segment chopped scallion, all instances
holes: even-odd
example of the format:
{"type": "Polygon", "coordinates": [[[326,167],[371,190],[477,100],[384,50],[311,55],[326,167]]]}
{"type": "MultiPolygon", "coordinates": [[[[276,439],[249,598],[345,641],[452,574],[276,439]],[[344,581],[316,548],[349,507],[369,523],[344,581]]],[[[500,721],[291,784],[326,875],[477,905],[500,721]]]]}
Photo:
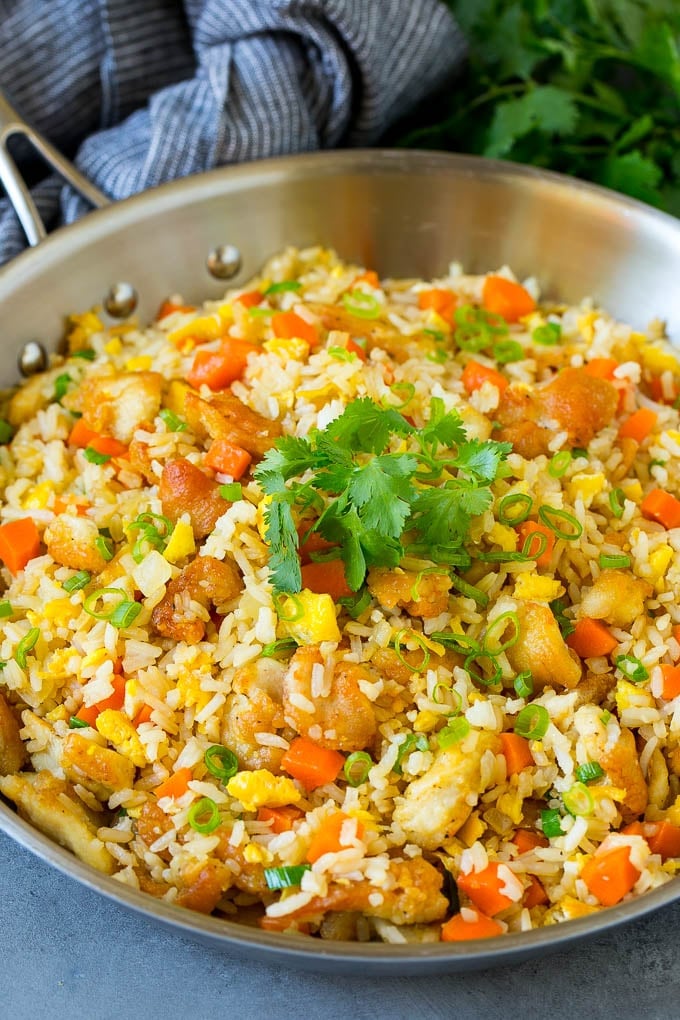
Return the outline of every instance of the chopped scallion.
{"type": "Polygon", "coordinates": [[[380,314],[381,308],[379,303],[374,296],[366,293],[360,290],[354,290],[344,294],[342,300],[347,311],[351,314],[357,317],[367,319],[376,319],[380,314]]]}
{"type": "Polygon", "coordinates": [[[459,716],[450,719],[445,727],[438,732],[437,737],[438,746],[443,750],[460,742],[466,737],[470,730],[470,724],[464,716],[459,716]]]}
{"type": "Polygon", "coordinates": [[[562,477],[567,471],[572,460],[572,453],[567,450],[562,450],[555,454],[550,461],[548,467],[548,471],[551,476],[557,478],[562,477]]]}
{"type": "Polygon", "coordinates": [[[534,688],[533,677],[530,671],[523,671],[516,676],[513,685],[518,697],[527,698],[531,696],[534,692],[534,688]]]}
{"type": "Polygon", "coordinates": [[[578,780],[582,783],[586,783],[600,778],[604,775],[604,771],[597,761],[589,761],[577,767],[575,773],[578,780]]]}
{"type": "Polygon", "coordinates": [[[140,614],[142,607],[138,602],[126,600],[118,605],[111,614],[109,621],[113,626],[119,629],[123,629],[130,627],[140,614]]]}
{"type": "Polygon", "coordinates": [[[454,574],[451,574],[452,586],[464,596],[473,599],[477,605],[485,609],[489,602],[489,597],[485,592],[454,574]]]}
{"type": "Polygon", "coordinates": [[[0,618],[6,618],[13,615],[14,610],[11,604],[8,600],[0,601],[0,618]]]}
{"type": "Polygon", "coordinates": [[[220,496],[224,499],[231,502],[236,502],[242,499],[242,486],[240,482],[234,482],[220,485],[219,490],[220,496]]]}
{"type": "Polygon", "coordinates": [[[649,678],[649,672],[639,658],[631,655],[626,655],[622,656],[618,656],[616,660],[616,667],[633,683],[641,683],[649,678]]]}
{"type": "Polygon", "coordinates": [[[395,651],[399,661],[413,673],[423,672],[427,669],[430,659],[430,652],[420,636],[415,632],[403,629],[396,634],[393,642],[395,651]],[[414,666],[406,659],[401,649],[401,644],[407,638],[415,642],[424,654],[419,664],[414,666]]]}
{"type": "Polygon", "coordinates": [[[549,838],[559,836],[563,834],[560,814],[557,809],[546,809],[541,811],[541,826],[544,835],[549,838]]]}
{"type": "Polygon", "coordinates": [[[398,397],[401,397],[401,402],[397,404],[389,404],[396,410],[402,410],[410,403],[414,396],[416,391],[414,384],[406,381],[399,381],[394,383],[390,387],[390,391],[398,397]]]}
{"type": "Polygon", "coordinates": [[[77,572],[65,581],[63,582],[62,586],[67,593],[71,593],[83,589],[91,580],[91,575],[88,571],[82,570],[77,572]]]}
{"type": "Polygon", "coordinates": [[[537,704],[531,704],[522,709],[517,716],[514,726],[514,732],[519,735],[531,740],[541,740],[547,731],[550,721],[549,714],[545,707],[537,704]]]}
{"type": "Polygon", "coordinates": [[[96,353],[93,349],[89,348],[85,348],[77,351],[72,352],[71,357],[73,358],[77,358],[88,361],[92,361],[96,358],[96,353]]]}
{"type": "Polygon", "coordinates": [[[266,645],[262,649],[260,654],[261,658],[277,658],[280,656],[287,656],[297,649],[297,642],[291,638],[283,638],[266,645]]]}
{"type": "Polygon", "coordinates": [[[587,816],[593,813],[594,803],[593,797],[586,785],[582,782],[577,782],[568,790],[563,795],[563,801],[565,809],[573,816],[587,816]]]}
{"type": "Polygon", "coordinates": [[[39,627],[33,627],[28,632],[20,641],[17,646],[15,654],[15,659],[18,665],[25,670],[27,663],[27,654],[34,648],[41,633],[39,627]]]}
{"type": "Polygon", "coordinates": [[[620,568],[628,568],[631,564],[631,560],[629,556],[625,554],[600,554],[599,559],[599,564],[602,569],[613,568],[613,569],[620,568]]]}
{"type": "Polygon", "coordinates": [[[70,729],[88,728],[90,724],[84,720],[80,719],[75,716],[71,716],[68,724],[70,729]]]}
{"type": "Polygon", "coordinates": [[[265,881],[269,890],[279,890],[299,886],[305,873],[312,867],[308,864],[301,865],[285,866],[273,868],[264,868],[264,875],[265,881]]]}
{"type": "Polygon", "coordinates": [[[519,361],[524,359],[525,353],[520,343],[515,340],[509,339],[499,341],[493,344],[492,349],[492,353],[494,358],[498,364],[507,364],[519,361]]]}
{"type": "Polygon", "coordinates": [[[0,419],[0,445],[4,445],[10,442],[14,434],[14,429],[10,423],[3,419],[0,419]]]}
{"type": "Polygon", "coordinates": [[[472,681],[486,687],[496,686],[502,680],[502,670],[495,656],[483,651],[479,653],[472,653],[465,658],[463,668],[467,671],[472,681]],[[490,666],[489,672],[485,667],[485,663],[490,666]]]}
{"type": "Polygon", "coordinates": [[[343,771],[346,779],[349,785],[356,788],[366,782],[369,773],[374,764],[370,755],[364,751],[356,751],[349,755],[345,762],[343,771]]]}
{"type": "Polygon", "coordinates": [[[501,524],[513,526],[523,522],[530,514],[533,504],[532,498],[526,493],[517,492],[508,494],[501,499],[498,509],[498,519],[501,524]]]}
{"type": "Polygon", "coordinates": [[[494,618],[487,628],[482,641],[482,651],[488,655],[495,656],[513,647],[520,638],[520,624],[518,614],[513,611],[506,611],[494,618]],[[510,635],[504,642],[502,638],[509,626],[511,629],[510,635]]]}
{"type": "Polygon", "coordinates": [[[203,797],[193,804],[189,810],[187,820],[190,827],[201,834],[209,834],[215,830],[220,824],[221,819],[217,805],[210,797],[203,797]]]}
{"type": "Polygon", "coordinates": [[[357,619],[370,606],[372,599],[371,594],[367,587],[358,592],[353,596],[341,597],[338,601],[339,603],[353,619],[357,619]]]}
{"type": "Polygon", "coordinates": [[[53,399],[57,402],[61,401],[68,391],[70,385],[73,381],[72,377],[67,373],[63,373],[56,377],[54,385],[54,395],[53,399]]]}
{"type": "Polygon", "coordinates": [[[399,775],[403,773],[403,760],[414,751],[427,751],[429,748],[428,738],[422,733],[410,733],[399,747],[397,758],[393,767],[393,771],[399,775]]]}
{"type": "Polygon", "coordinates": [[[205,751],[204,760],[206,766],[209,772],[217,778],[223,781],[227,781],[233,777],[238,772],[239,768],[238,760],[234,752],[228,748],[221,745],[212,745],[205,751]]]}
{"type": "Polygon", "coordinates": [[[100,534],[96,538],[94,543],[95,547],[105,561],[108,562],[113,559],[114,553],[114,547],[112,539],[106,535],[100,534]]]}
{"type": "Polygon", "coordinates": [[[98,589],[90,594],[85,600],[83,604],[83,610],[97,620],[101,620],[108,621],[117,606],[128,600],[126,594],[122,589],[113,587],[107,587],[98,589]],[[105,609],[97,611],[96,607],[100,599],[104,604],[107,596],[117,596],[117,600],[113,605],[108,604],[105,609]]]}
{"type": "Polygon", "coordinates": [[[164,408],[159,411],[159,416],[170,432],[180,432],[188,429],[188,424],[170,409],[168,408],[164,408]]]}
{"type": "Polygon", "coordinates": [[[556,534],[558,538],[569,541],[575,541],[583,534],[583,526],[574,515],[564,510],[546,505],[542,505],[539,509],[538,513],[541,521],[556,534]],[[563,521],[568,524],[569,529],[565,530],[559,523],[563,521]]]}
{"type": "Polygon", "coordinates": [[[535,328],[532,333],[532,339],[534,343],[545,346],[553,346],[559,343],[561,338],[561,327],[559,323],[552,322],[548,322],[535,328]]]}
{"type": "Polygon", "coordinates": [[[273,283],[265,289],[264,296],[267,297],[274,294],[293,291],[298,291],[302,286],[301,282],[294,280],[287,280],[284,281],[273,283]]]}
{"type": "Polygon", "coordinates": [[[613,516],[620,519],[623,515],[624,510],[625,494],[621,488],[614,488],[609,495],[609,503],[613,516]]]}

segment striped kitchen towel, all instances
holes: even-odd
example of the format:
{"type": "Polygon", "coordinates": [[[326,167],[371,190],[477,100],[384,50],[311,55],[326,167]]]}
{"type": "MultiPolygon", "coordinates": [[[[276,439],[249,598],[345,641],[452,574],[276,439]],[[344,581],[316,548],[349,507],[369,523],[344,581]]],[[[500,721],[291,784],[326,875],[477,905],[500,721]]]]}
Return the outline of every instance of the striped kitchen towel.
{"type": "MultiPolygon", "coordinates": [[[[14,105],[112,199],[120,199],[157,184],[226,164],[315,149],[375,144],[390,125],[445,81],[464,58],[464,41],[442,0],[183,0],[49,0],[0,0],[0,83],[14,105]]],[[[16,156],[32,185],[33,196],[49,228],[78,219],[89,207],[53,176],[40,178],[41,167],[19,148],[16,156]]],[[[19,225],[5,198],[0,201],[0,262],[8,260],[26,245],[19,225]]]]}

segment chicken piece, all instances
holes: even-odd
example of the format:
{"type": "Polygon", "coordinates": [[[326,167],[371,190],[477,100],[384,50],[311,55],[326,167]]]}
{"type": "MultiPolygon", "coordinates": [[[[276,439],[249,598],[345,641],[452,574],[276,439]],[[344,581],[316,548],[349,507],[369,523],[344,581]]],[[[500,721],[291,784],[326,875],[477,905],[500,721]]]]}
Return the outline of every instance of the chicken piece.
{"type": "Polygon", "coordinates": [[[217,858],[221,861],[236,867],[231,869],[233,876],[233,885],[240,890],[254,896],[265,897],[270,892],[265,879],[263,864],[249,862],[245,859],[243,847],[233,847],[229,841],[230,832],[219,830],[220,842],[214,851],[217,858]]]}
{"type": "MultiPolygon", "coordinates": [[[[423,650],[419,648],[412,650],[404,649],[400,651],[401,659],[392,647],[376,649],[371,658],[371,665],[379,675],[402,684],[407,684],[413,678],[413,674],[423,668],[423,650]]],[[[440,656],[429,650],[428,668],[435,669],[442,667],[450,671],[456,666],[463,665],[464,657],[448,649],[440,656]]]]}
{"type": "Polygon", "coordinates": [[[308,302],[307,307],[318,316],[325,330],[344,332],[352,337],[365,339],[367,351],[377,348],[385,351],[399,363],[405,362],[410,357],[409,346],[410,339],[379,319],[367,320],[354,315],[343,307],[338,305],[312,304],[308,302]]]}
{"type": "Polygon", "coordinates": [[[618,391],[609,381],[592,376],[582,368],[567,367],[560,372],[545,386],[529,390],[526,386],[511,385],[502,394],[496,417],[502,426],[495,436],[497,440],[511,442],[516,452],[528,459],[550,452],[549,444],[554,436],[555,425],[568,433],[565,444],[567,448],[586,447],[593,437],[613,420],[618,404],[618,391]]]}
{"type": "Polygon", "coordinates": [[[31,419],[54,398],[54,381],[59,370],[51,370],[33,376],[24,382],[12,395],[8,402],[5,415],[11,425],[17,427],[31,419]]]}
{"type": "Polygon", "coordinates": [[[72,851],[80,860],[106,874],[112,874],[116,868],[114,859],[96,834],[97,826],[68,783],[44,771],[36,773],[21,773],[0,778],[0,792],[16,804],[19,815],[62,846],[72,851]]]}
{"type": "Polygon", "coordinates": [[[662,811],[668,802],[670,795],[670,789],[668,768],[662,752],[657,746],[652,753],[648,763],[646,780],[648,788],[649,803],[662,811]]]}
{"type": "Polygon", "coordinates": [[[624,570],[604,569],[592,586],[583,594],[580,611],[581,616],[596,619],[601,619],[614,626],[626,628],[644,613],[645,600],[653,594],[653,587],[648,581],[633,576],[630,572],[624,570]]]}
{"type": "Polygon", "coordinates": [[[616,678],[612,672],[600,674],[595,674],[588,672],[584,678],[576,685],[575,689],[577,696],[575,703],[575,709],[587,704],[596,705],[601,705],[609,693],[616,685],[616,678]]]}
{"type": "Polygon", "coordinates": [[[164,513],[175,523],[184,512],[189,514],[194,535],[197,540],[203,539],[212,532],[217,521],[227,509],[229,505],[220,495],[219,484],[185,458],[177,458],[164,465],[159,485],[159,493],[164,513]]]}
{"type": "Polygon", "coordinates": [[[241,768],[254,770],[263,768],[275,773],[279,772],[284,749],[258,744],[256,733],[277,733],[285,724],[282,700],[283,679],[286,668],[274,659],[260,659],[237,670],[232,683],[232,693],[228,696],[223,715],[222,742],[236,754],[241,768]]]}
{"type": "Polygon", "coordinates": [[[614,786],[624,790],[626,794],[619,808],[625,823],[636,818],[645,811],[649,798],[647,786],[639,761],[634,734],[624,726],[615,741],[610,740],[608,729],[602,721],[600,709],[594,706],[583,706],[576,711],[574,718],[574,724],[587,759],[598,762],[605,771],[608,779],[614,786]]]}
{"type": "Polygon", "coordinates": [[[140,421],[153,421],[160,409],[163,378],[159,373],[146,371],[130,373],[90,376],[85,377],[78,388],[70,392],[62,401],[68,409],[81,412],[83,423],[96,432],[111,436],[123,443],[129,444],[140,421]]]}
{"type": "Polygon", "coordinates": [[[499,752],[500,740],[497,734],[473,729],[462,742],[437,752],[434,762],[425,774],[412,781],[408,786],[403,797],[395,802],[394,824],[406,834],[406,839],[426,849],[434,850],[450,840],[466,821],[475,805],[477,796],[483,792],[482,759],[486,751],[499,752]]]}
{"type": "Polygon", "coordinates": [[[20,725],[12,710],[2,694],[0,692],[0,776],[13,774],[20,771],[27,758],[27,753],[20,736],[20,725]]]}
{"type": "Polygon", "coordinates": [[[134,870],[137,878],[140,890],[156,898],[161,899],[166,895],[171,886],[164,882],[158,882],[140,868],[135,868],[134,870]]]}
{"type": "Polygon", "coordinates": [[[367,584],[370,592],[384,608],[390,610],[398,606],[404,608],[409,615],[426,619],[436,617],[447,610],[452,582],[450,576],[446,572],[421,575],[415,572],[398,569],[373,568],[368,573],[367,584]]]}
{"type": "Polygon", "coordinates": [[[199,440],[213,439],[224,439],[244,449],[254,457],[260,459],[274,444],[276,439],[282,435],[282,428],[278,422],[267,418],[248,407],[229,391],[215,393],[210,401],[206,401],[193,392],[187,393],[184,403],[184,414],[192,430],[199,440]]]}
{"type": "MultiPolygon", "coordinates": [[[[157,805],[156,801],[148,800],[142,807],[139,815],[134,824],[135,831],[140,840],[149,848],[163,835],[173,827],[172,822],[166,813],[157,805]]],[[[160,856],[165,860],[169,859],[169,851],[160,851],[160,856]]]]}
{"type": "Polygon", "coordinates": [[[298,919],[311,918],[329,912],[360,912],[366,915],[382,918],[397,925],[425,924],[443,919],[449,909],[448,901],[441,891],[443,879],[441,872],[420,856],[410,860],[390,862],[386,884],[379,889],[367,881],[352,882],[345,884],[331,883],[327,895],[315,897],[306,905],[285,917],[298,919]],[[379,892],[382,898],[380,903],[370,901],[379,892]]]}
{"type": "Polygon", "coordinates": [[[283,702],[286,720],[303,736],[309,737],[322,747],[344,751],[362,750],[371,744],[377,734],[377,723],[373,705],[359,687],[359,680],[373,680],[367,668],[359,664],[341,661],[333,666],[329,684],[326,672],[330,667],[325,664],[317,645],[301,646],[292,657],[283,682],[283,702]],[[328,687],[327,694],[314,694],[318,682],[319,690],[328,687]],[[301,705],[301,699],[311,704],[310,711],[301,705]]]}
{"type": "Polygon", "coordinates": [[[94,574],[100,574],[106,566],[107,562],[94,544],[100,535],[96,523],[88,518],[67,514],[63,514],[56,517],[45,529],[44,539],[49,555],[59,564],[78,570],[86,570],[94,574]]]}
{"type": "Polygon", "coordinates": [[[212,913],[224,893],[233,884],[234,874],[231,870],[219,861],[210,859],[200,869],[199,873],[185,877],[186,887],[180,891],[175,901],[177,905],[208,915],[212,913]]]}
{"type": "Polygon", "coordinates": [[[507,658],[516,672],[530,671],[533,677],[535,689],[539,690],[546,686],[575,688],[581,679],[582,671],[581,663],[570,651],[563,639],[557,621],[548,607],[534,602],[517,602],[515,610],[519,619],[519,637],[516,643],[506,651],[507,658]]]}
{"type": "Polygon", "coordinates": [[[221,561],[209,556],[197,556],[167,585],[166,594],[152,612],[151,623],[159,633],[176,641],[185,641],[191,644],[202,640],[205,632],[205,621],[195,615],[190,602],[197,602],[207,610],[210,605],[221,606],[237,597],[243,589],[243,579],[235,563],[230,560],[221,561]]]}
{"type": "Polygon", "coordinates": [[[95,794],[101,800],[109,799],[110,793],[132,787],[135,775],[135,766],[130,760],[116,751],[101,746],[74,730],[64,737],[61,763],[68,779],[75,783],[80,783],[95,794]]]}

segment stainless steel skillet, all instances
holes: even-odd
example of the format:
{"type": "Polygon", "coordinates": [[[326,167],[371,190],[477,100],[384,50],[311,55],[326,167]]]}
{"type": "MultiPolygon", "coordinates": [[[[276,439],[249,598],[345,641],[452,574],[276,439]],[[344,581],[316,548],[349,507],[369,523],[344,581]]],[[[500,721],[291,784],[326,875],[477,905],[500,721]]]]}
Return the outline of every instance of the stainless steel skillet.
{"type": "MultiPolygon", "coordinates": [[[[479,272],[508,262],[521,275],[536,274],[549,295],[572,303],[589,294],[625,320],[642,328],[653,315],[668,320],[670,335],[680,341],[680,222],[613,193],[540,171],[472,158],[422,152],[369,151],[314,154],[255,163],[189,178],[95,212],[77,224],[59,231],[0,271],[0,298],[3,356],[0,386],[15,383],[26,344],[38,341],[50,350],[60,337],[64,314],[101,302],[115,285],[127,284],[139,294],[139,317],[151,316],[164,296],[179,290],[187,300],[218,296],[228,279],[236,285],[258,269],[265,258],[287,245],[324,244],[387,275],[431,276],[442,272],[452,258],[479,272]],[[216,280],[206,263],[225,274],[216,280]]],[[[296,936],[280,936],[184,911],[133,891],[92,870],[19,819],[4,803],[0,803],[0,827],[16,840],[73,878],[113,899],[191,937],[249,955],[312,970],[399,974],[458,971],[495,966],[551,951],[640,916],[677,898],[680,888],[674,881],[639,899],[577,921],[481,943],[402,945],[327,943],[296,936]]],[[[8,130],[25,130],[0,106],[0,145],[8,130]]],[[[13,174],[11,163],[2,158],[1,167],[13,174]]]]}

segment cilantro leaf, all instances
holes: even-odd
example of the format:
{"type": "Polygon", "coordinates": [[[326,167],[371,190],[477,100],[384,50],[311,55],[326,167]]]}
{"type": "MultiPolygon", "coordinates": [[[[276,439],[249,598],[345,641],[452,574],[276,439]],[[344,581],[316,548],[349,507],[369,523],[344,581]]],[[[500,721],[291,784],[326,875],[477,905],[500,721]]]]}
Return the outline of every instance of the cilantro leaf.
{"type": "Polygon", "coordinates": [[[380,454],[385,450],[391,434],[405,436],[413,432],[413,427],[394,409],[380,407],[366,396],[350,403],[339,417],[329,424],[326,430],[326,435],[331,442],[339,443],[356,452],[380,454]]]}
{"type": "Polygon", "coordinates": [[[565,135],[573,132],[579,117],[579,111],[575,102],[567,92],[552,85],[536,86],[520,98],[500,103],[496,108],[489,132],[489,140],[485,150],[485,156],[496,157],[505,155],[510,151],[517,140],[535,130],[547,135],[565,135]]]}
{"type": "Polygon", "coordinates": [[[431,546],[461,545],[467,535],[472,517],[482,513],[490,506],[493,498],[490,490],[475,487],[474,483],[463,480],[455,480],[442,487],[425,488],[417,492],[413,502],[413,514],[409,524],[419,532],[422,541],[431,546]]]}
{"type": "Polygon", "coordinates": [[[474,476],[480,481],[489,483],[497,477],[501,462],[512,450],[511,444],[492,441],[482,441],[473,438],[465,443],[460,449],[455,461],[456,465],[465,472],[474,476]]]}
{"type": "Polygon", "coordinates": [[[631,196],[655,205],[661,204],[661,197],[658,188],[663,175],[661,168],[654,162],[643,155],[638,148],[622,155],[611,155],[601,162],[597,177],[599,183],[616,190],[624,191],[631,196]]]}
{"type": "Polygon", "coordinates": [[[348,486],[348,495],[358,511],[363,524],[368,528],[375,530],[391,538],[399,538],[410,513],[410,502],[411,490],[410,479],[418,465],[415,458],[405,456],[392,458],[388,455],[376,458],[362,467],[355,470],[348,486]]]}

